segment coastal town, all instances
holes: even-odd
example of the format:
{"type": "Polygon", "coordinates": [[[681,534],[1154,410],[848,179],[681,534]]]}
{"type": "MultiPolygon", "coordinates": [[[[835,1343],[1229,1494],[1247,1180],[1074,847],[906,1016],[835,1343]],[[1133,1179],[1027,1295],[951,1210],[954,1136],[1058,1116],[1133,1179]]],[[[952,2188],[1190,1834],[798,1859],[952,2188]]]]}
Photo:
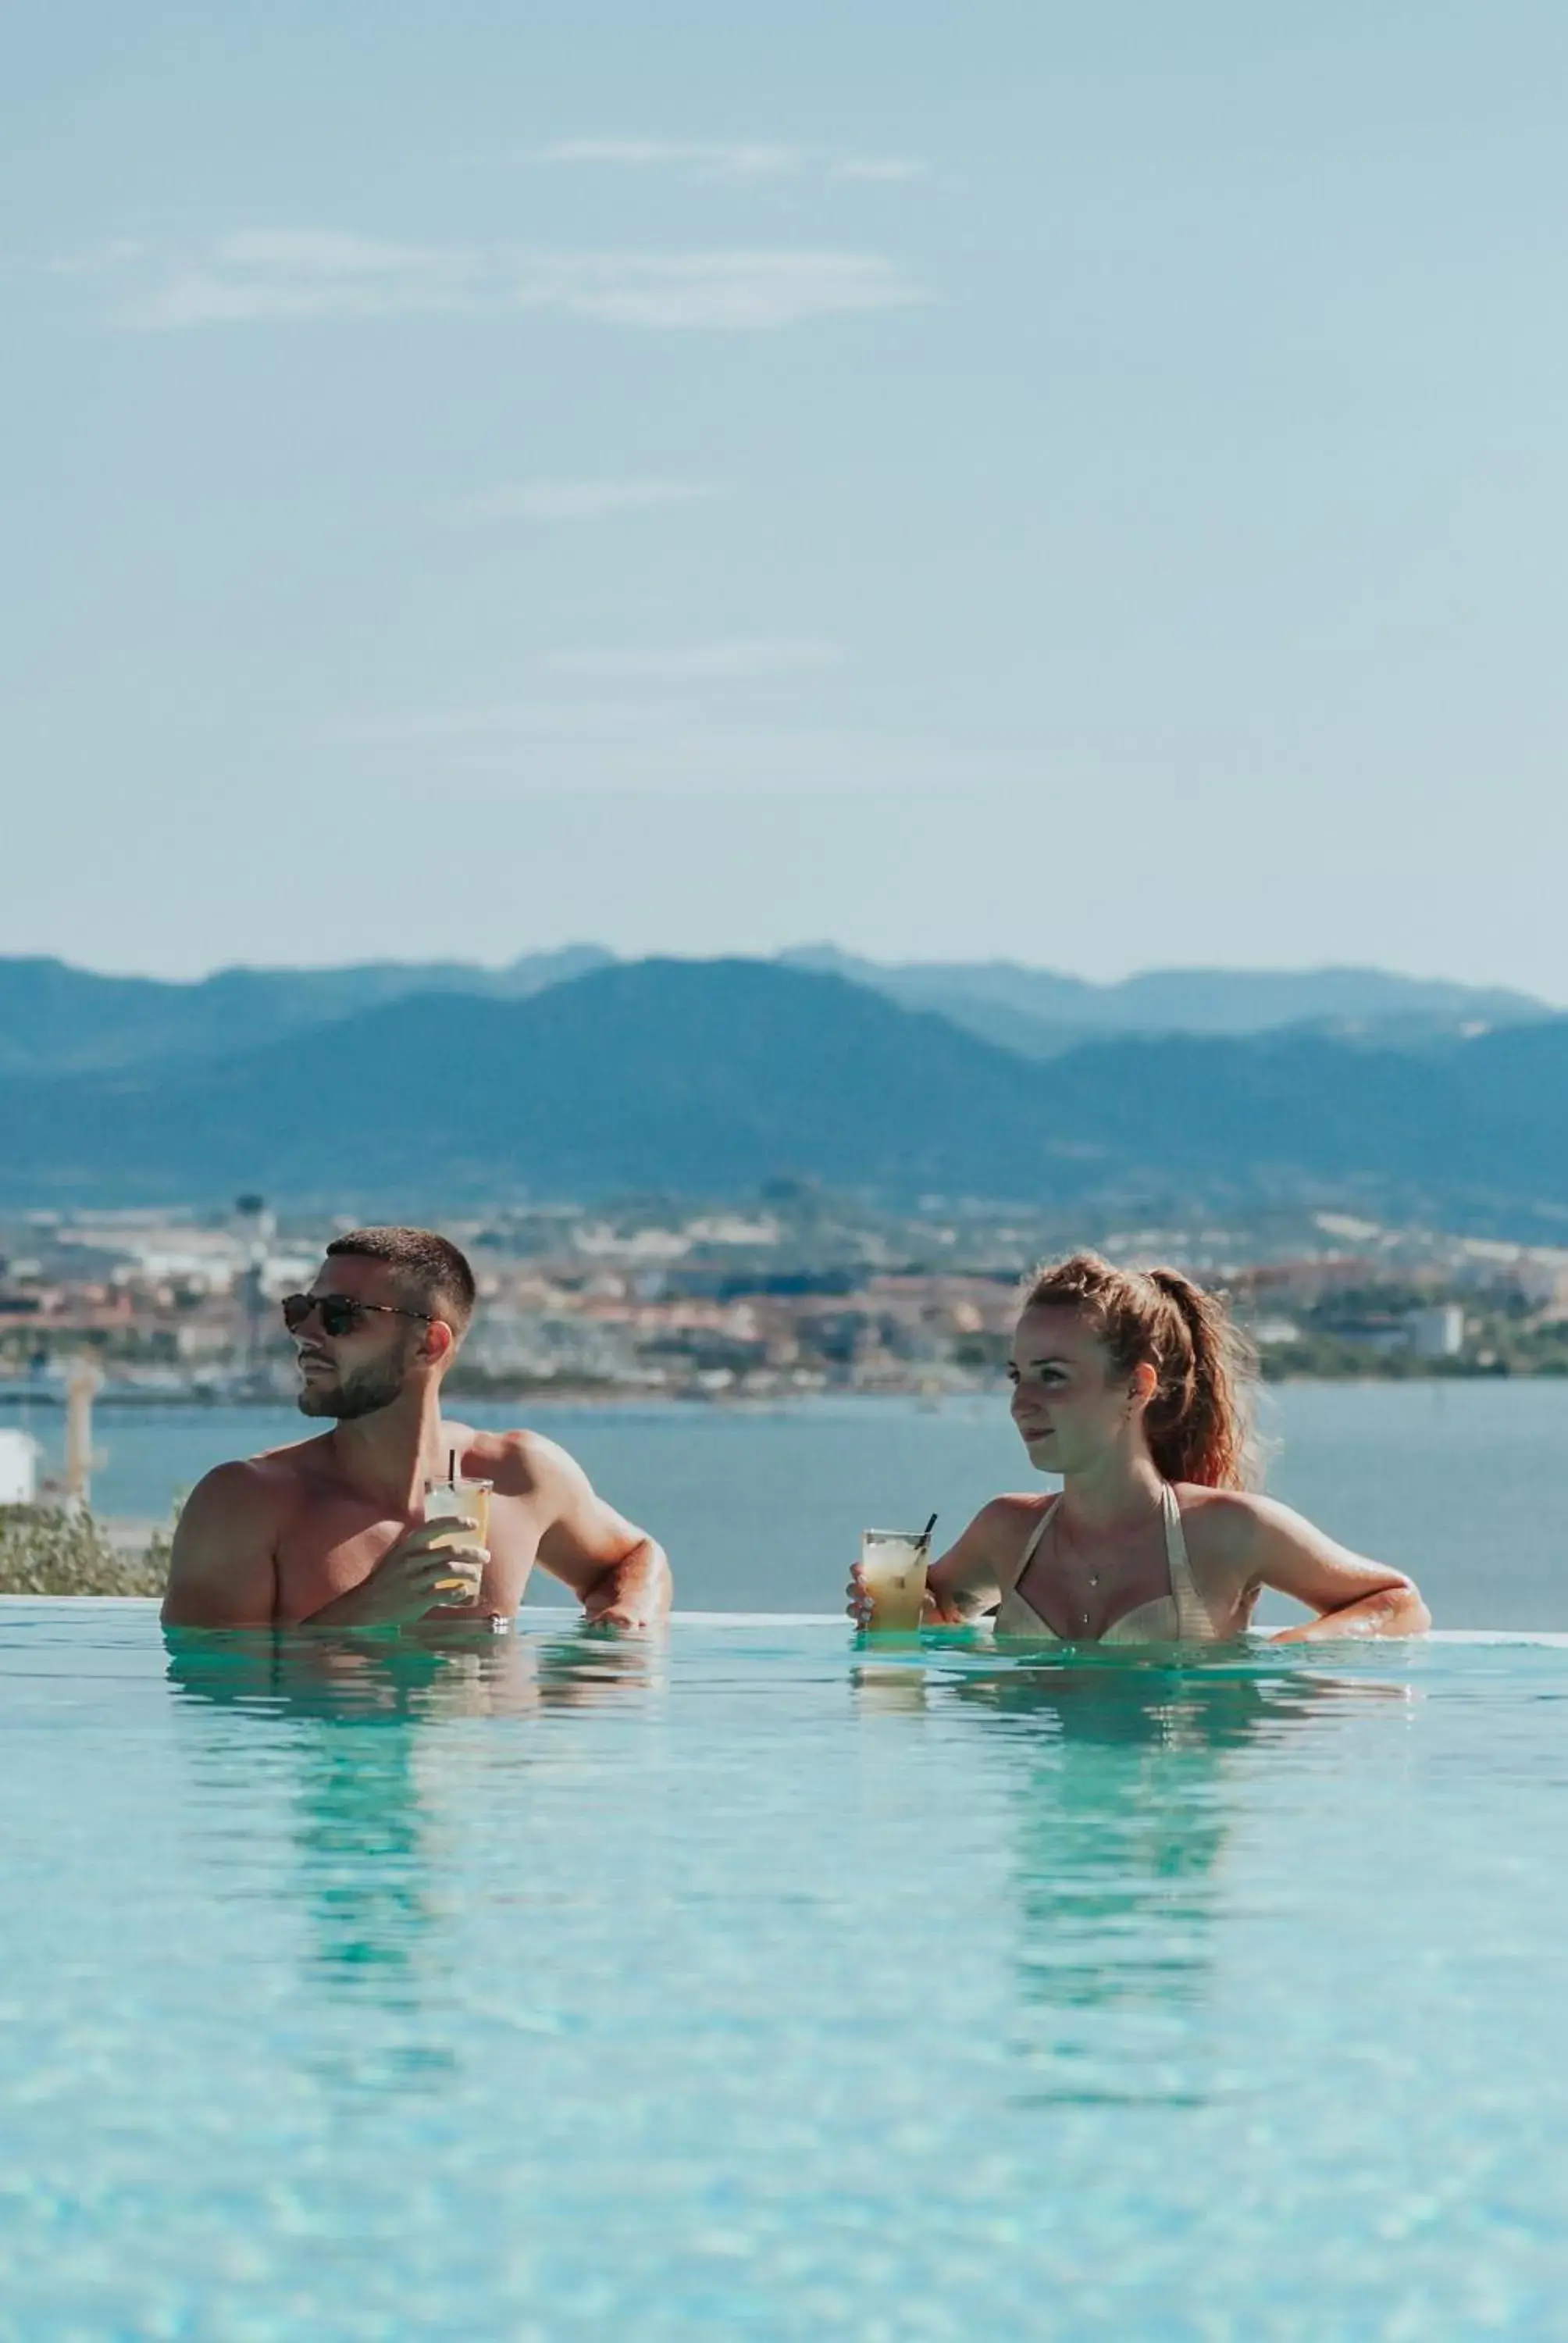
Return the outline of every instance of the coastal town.
{"type": "MultiPolygon", "coordinates": [[[[1040,1255],[1090,1242],[1117,1258],[1172,1260],[1229,1292],[1268,1377],[1568,1373],[1568,1249],[1379,1225],[1338,1212],[1282,1214],[1271,1226],[1121,1228],[1030,1223],[975,1206],[894,1218],[803,1182],[783,1181],[728,1205],[642,1198],[613,1208],[553,1204],[443,1224],[474,1260],[482,1303],[452,1384],[473,1394],[773,1402],[823,1393],[943,1394],[995,1386],[1005,1365],[1020,1275],[1040,1255]]],[[[276,1307],[283,1293],[308,1284],[342,1216],[280,1212],[251,1194],[215,1212],[35,1212],[0,1227],[0,1399],[63,1397],[72,1375],[89,1368],[100,1401],[255,1402],[290,1393],[292,1352],[276,1307]]]]}

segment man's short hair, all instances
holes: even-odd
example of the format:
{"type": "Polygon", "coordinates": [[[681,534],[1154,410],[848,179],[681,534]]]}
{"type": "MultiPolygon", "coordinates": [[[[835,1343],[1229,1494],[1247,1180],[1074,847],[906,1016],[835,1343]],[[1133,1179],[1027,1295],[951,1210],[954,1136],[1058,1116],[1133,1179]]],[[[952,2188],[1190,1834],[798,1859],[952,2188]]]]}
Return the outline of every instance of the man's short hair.
{"type": "Polygon", "coordinates": [[[353,1230],[333,1240],[326,1248],[327,1257],[349,1255],[382,1262],[396,1271],[404,1288],[427,1311],[448,1323],[455,1334],[461,1338],[472,1318],[477,1294],[476,1282],[467,1258],[454,1244],[435,1232],[407,1226],[378,1226],[353,1230]]]}

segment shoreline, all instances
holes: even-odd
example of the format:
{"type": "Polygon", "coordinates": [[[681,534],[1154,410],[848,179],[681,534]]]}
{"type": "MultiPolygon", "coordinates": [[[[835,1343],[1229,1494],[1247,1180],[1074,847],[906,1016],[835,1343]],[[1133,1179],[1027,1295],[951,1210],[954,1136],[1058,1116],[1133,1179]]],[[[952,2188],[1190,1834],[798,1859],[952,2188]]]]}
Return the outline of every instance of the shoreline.
{"type": "MultiPolygon", "coordinates": [[[[1007,1388],[1001,1383],[951,1385],[934,1393],[925,1384],[866,1387],[835,1385],[802,1390],[712,1390],[634,1384],[508,1384],[449,1387],[447,1396],[457,1403],[518,1403],[532,1408],[645,1407],[759,1413],[802,1407],[823,1402],[912,1402],[925,1412],[938,1412],[954,1401],[996,1400],[1007,1388]]],[[[1379,1387],[1418,1384],[1568,1383],[1568,1373],[1553,1368],[1442,1367],[1388,1372],[1261,1373],[1260,1386],[1379,1387]]],[[[133,1407],[181,1409],[216,1413],[226,1410],[294,1409],[291,1392],[214,1392],[197,1387],[181,1391],[107,1387],[95,1393],[94,1412],[133,1407]]],[[[64,1413],[68,1402],[63,1389],[8,1387],[0,1380],[0,1410],[36,1407],[64,1413]]]]}

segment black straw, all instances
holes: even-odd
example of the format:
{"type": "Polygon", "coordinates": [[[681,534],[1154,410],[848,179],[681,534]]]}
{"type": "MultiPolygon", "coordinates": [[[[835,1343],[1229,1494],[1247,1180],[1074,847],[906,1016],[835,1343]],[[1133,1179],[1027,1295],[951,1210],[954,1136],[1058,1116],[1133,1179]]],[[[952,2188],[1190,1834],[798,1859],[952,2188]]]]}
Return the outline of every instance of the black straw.
{"type": "Polygon", "coordinates": [[[938,1517],[937,1513],[933,1512],[922,1534],[920,1543],[925,1545],[929,1545],[938,1517]]]}
{"type": "Polygon", "coordinates": [[[456,1449],[449,1450],[448,1482],[455,1486],[457,1482],[456,1461],[456,1449]]]}

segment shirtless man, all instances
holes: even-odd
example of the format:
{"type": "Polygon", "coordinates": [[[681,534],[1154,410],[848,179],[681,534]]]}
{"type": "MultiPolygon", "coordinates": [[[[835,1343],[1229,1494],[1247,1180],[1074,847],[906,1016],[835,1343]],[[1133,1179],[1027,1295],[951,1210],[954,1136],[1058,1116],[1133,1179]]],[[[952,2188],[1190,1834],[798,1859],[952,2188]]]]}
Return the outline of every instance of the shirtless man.
{"type": "Polygon", "coordinates": [[[475,1281],[461,1252],[432,1232],[389,1226],[359,1230],[334,1241],[308,1295],[288,1297],[283,1312],[297,1346],[302,1413],[336,1420],[323,1435],[215,1468],[195,1488],[177,1523],[162,1617],[166,1625],[212,1628],[300,1627],[350,1630],[510,1619],[536,1562],[578,1594],[588,1620],[623,1627],[646,1627],[668,1612],[671,1581],[663,1550],[598,1496],[576,1461],[551,1442],[527,1431],[483,1433],[441,1419],[438,1393],[474,1310],[475,1281]],[[423,1522],[423,1482],[445,1477],[453,1450],[461,1476],[493,1482],[488,1546],[441,1544],[453,1525],[423,1522]],[[474,1594],[460,1604],[434,1591],[457,1576],[470,1581],[474,1594]]]}

